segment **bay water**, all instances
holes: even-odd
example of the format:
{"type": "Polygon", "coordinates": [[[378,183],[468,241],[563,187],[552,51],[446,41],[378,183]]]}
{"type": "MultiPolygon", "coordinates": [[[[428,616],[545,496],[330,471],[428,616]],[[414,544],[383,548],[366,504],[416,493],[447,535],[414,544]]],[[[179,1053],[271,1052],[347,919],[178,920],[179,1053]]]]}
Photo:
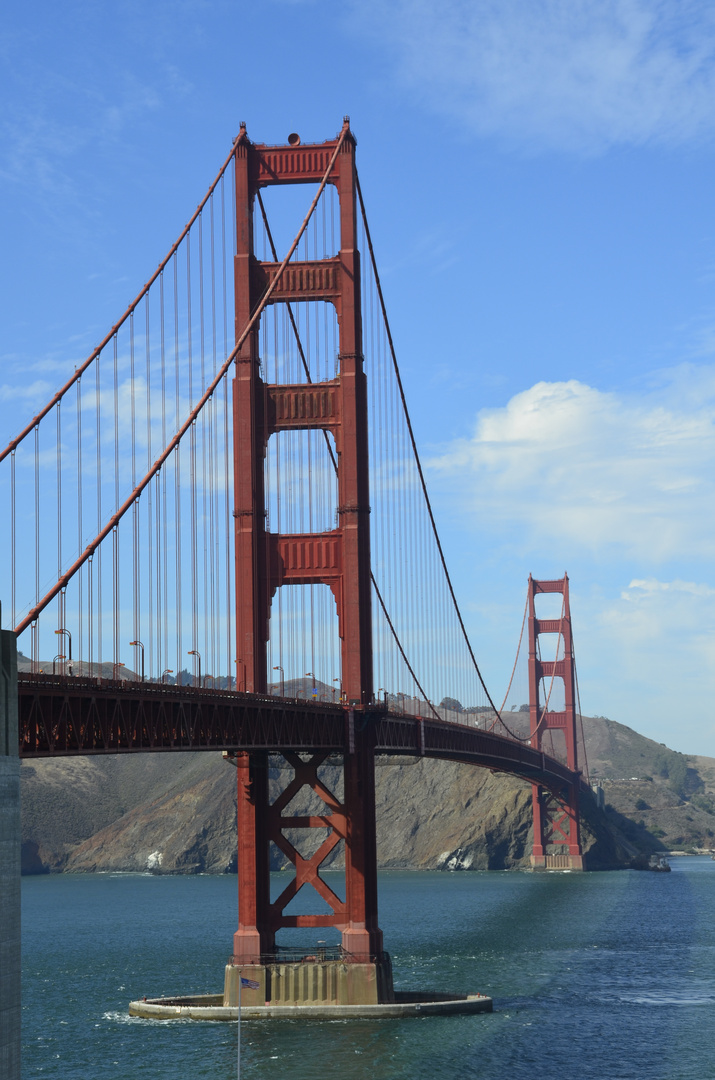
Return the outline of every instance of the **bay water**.
{"type": "MultiPolygon", "coordinates": [[[[493,1014],[372,1021],[244,1021],[242,1025],[242,1077],[285,1080],[479,1078],[483,1080],[620,1080],[715,1080],[715,860],[694,856],[671,859],[673,873],[386,872],[380,875],[380,919],[399,990],[479,991],[494,997],[493,1014]]],[[[234,1023],[130,1019],[127,1004],[136,997],[220,992],[236,920],[236,877],[113,875],[32,876],[23,879],[23,1078],[229,1079],[236,1076],[237,1031],[234,1023]]],[[[275,874],[276,890],[286,881],[275,874]]]]}

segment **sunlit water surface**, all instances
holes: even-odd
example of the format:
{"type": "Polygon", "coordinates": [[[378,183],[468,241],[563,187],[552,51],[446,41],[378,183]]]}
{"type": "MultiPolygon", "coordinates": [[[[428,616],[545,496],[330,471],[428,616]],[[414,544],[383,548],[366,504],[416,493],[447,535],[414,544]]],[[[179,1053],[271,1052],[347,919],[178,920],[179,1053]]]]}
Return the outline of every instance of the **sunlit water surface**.
{"type": "MultiPolygon", "coordinates": [[[[708,1080],[715,1077],[715,862],[704,856],[672,859],[673,873],[532,874],[519,872],[385,873],[380,876],[380,916],[399,989],[478,990],[495,998],[492,1015],[373,1021],[244,1021],[241,1031],[244,1078],[410,1078],[479,1078],[483,1080],[597,1078],[601,1080],[708,1080]]],[[[235,926],[236,877],[80,875],[23,878],[23,1077],[92,1078],[235,1078],[237,1039],[235,1024],[131,1020],[126,1005],[134,997],[219,992],[235,926]]]]}

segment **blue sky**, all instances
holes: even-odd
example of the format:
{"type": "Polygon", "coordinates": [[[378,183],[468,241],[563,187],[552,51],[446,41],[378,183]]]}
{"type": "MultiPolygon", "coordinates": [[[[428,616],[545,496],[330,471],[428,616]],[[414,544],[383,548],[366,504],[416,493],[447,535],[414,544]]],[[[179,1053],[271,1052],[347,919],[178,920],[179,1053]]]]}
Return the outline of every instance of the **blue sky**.
{"type": "Polygon", "coordinates": [[[268,0],[252,5],[216,1],[103,5],[43,2],[9,7],[0,38],[2,101],[0,155],[3,222],[0,418],[8,437],[104,335],[178,235],[224,158],[242,119],[255,141],[281,142],[294,130],[307,142],[331,137],[349,112],[358,141],[358,163],[401,366],[452,572],[488,684],[500,700],[516,648],[527,576],[569,576],[583,712],[606,715],[683,751],[715,755],[715,498],[715,213],[712,199],[715,121],[715,11],[708,3],[646,0],[457,0],[341,3],[268,0]]]}

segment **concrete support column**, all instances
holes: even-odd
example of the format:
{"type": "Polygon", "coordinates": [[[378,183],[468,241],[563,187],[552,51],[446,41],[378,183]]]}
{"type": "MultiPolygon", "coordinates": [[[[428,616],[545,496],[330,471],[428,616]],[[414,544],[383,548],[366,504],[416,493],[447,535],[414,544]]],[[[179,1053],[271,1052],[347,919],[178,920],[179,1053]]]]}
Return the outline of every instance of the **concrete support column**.
{"type": "Polygon", "coordinates": [[[20,773],[17,698],[17,654],[15,633],[0,630],[0,1076],[5,1080],[20,1080],[21,970],[20,929],[20,773]]]}

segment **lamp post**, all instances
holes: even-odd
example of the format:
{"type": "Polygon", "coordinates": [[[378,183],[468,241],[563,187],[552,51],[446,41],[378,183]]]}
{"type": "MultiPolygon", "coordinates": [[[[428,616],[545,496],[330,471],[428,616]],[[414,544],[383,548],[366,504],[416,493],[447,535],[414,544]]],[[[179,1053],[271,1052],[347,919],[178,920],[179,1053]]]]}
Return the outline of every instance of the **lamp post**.
{"type": "Polygon", "coordinates": [[[313,681],[313,685],[312,696],[313,698],[317,698],[317,688],[315,684],[316,682],[316,675],[312,672],[305,673],[306,677],[311,677],[313,681]]]}
{"type": "Polygon", "coordinates": [[[273,670],[279,670],[281,674],[280,687],[281,685],[281,698],[285,697],[284,686],[285,682],[284,675],[284,668],[280,665],[273,666],[273,670]]]}
{"type": "MultiPolygon", "coordinates": [[[[240,665],[243,673],[242,688],[242,692],[246,692],[247,673],[246,664],[240,657],[235,662],[237,665],[237,682],[238,684],[238,665],[240,665]]],[[[237,684],[237,690],[239,689],[237,684]]]]}
{"type": "Polygon", "coordinates": [[[207,680],[211,680],[212,684],[216,683],[215,682],[215,677],[210,674],[205,674],[203,680],[203,684],[204,688],[206,688],[207,680]]]}
{"type": "Polygon", "coordinates": [[[130,646],[139,647],[141,650],[141,682],[143,683],[145,679],[144,647],[141,641],[137,640],[129,642],[130,646]]]}
{"type": "Polygon", "coordinates": [[[342,692],[342,683],[340,678],[336,677],[331,681],[338,683],[339,695],[339,701],[342,702],[343,695],[342,692]]]}
{"type": "Polygon", "coordinates": [[[56,673],[56,661],[64,661],[66,657],[62,654],[57,654],[53,659],[53,675],[57,674],[56,673]]]}
{"type": "MultiPolygon", "coordinates": [[[[201,658],[200,654],[198,650],[189,650],[186,655],[192,655],[198,658],[198,686],[201,687],[201,658]]],[[[194,684],[196,687],[196,680],[194,684]]]]}
{"type": "MultiPolygon", "coordinates": [[[[69,630],[65,628],[61,628],[55,631],[55,635],[66,635],[68,639],[68,650],[69,672],[70,676],[72,673],[72,643],[71,634],[69,630]]],[[[63,655],[62,660],[66,659],[63,655]]]]}
{"type": "Polygon", "coordinates": [[[165,676],[173,673],[173,669],[164,669],[161,676],[161,683],[164,684],[165,682],[165,676]]]}
{"type": "Polygon", "coordinates": [[[118,663],[113,663],[112,668],[112,679],[114,680],[118,679],[118,669],[124,666],[123,662],[116,662],[118,663]]]}

